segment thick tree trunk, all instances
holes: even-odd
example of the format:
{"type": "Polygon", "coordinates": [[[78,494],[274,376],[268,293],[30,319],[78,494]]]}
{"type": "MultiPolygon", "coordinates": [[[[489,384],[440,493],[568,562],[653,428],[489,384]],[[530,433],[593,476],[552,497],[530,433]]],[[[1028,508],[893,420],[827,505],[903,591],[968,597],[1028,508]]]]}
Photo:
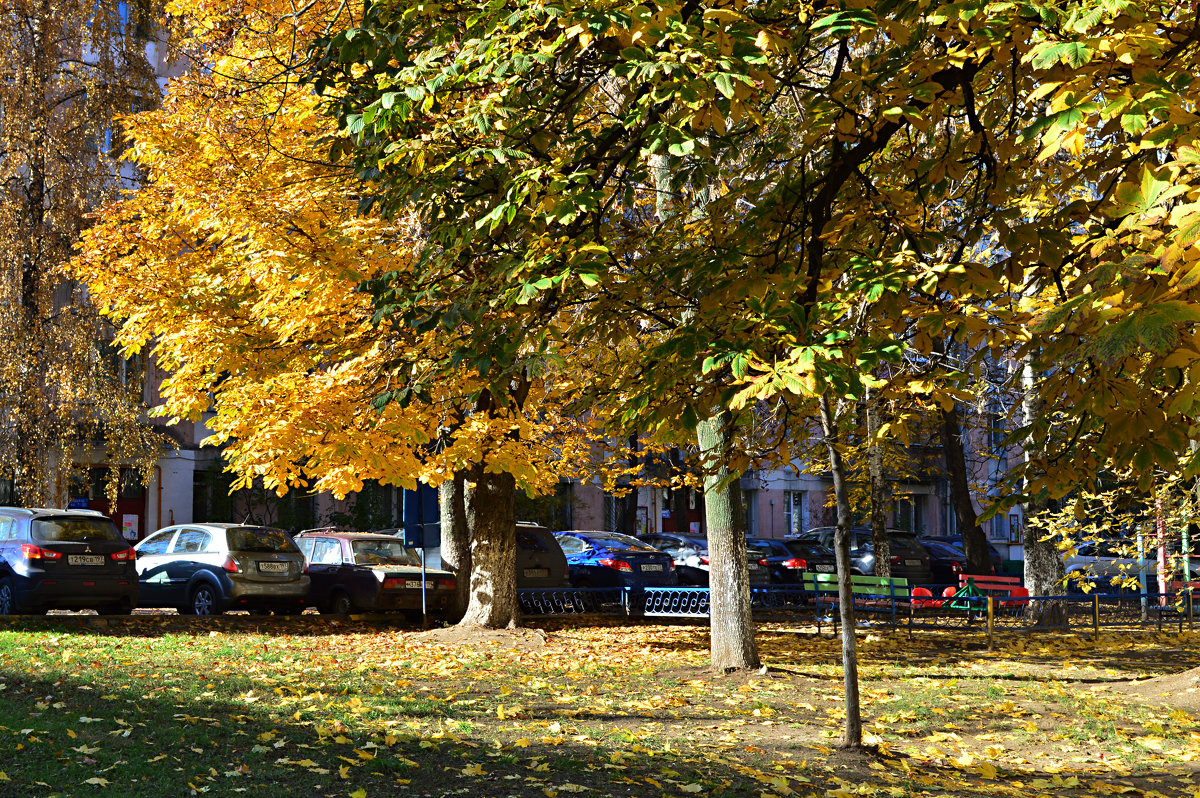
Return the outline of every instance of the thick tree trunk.
{"type": "Polygon", "coordinates": [[[459,625],[492,628],[514,628],[519,620],[519,607],[516,594],[516,556],[514,500],[515,480],[511,474],[484,473],[482,467],[476,467],[474,481],[465,490],[467,523],[471,537],[470,551],[471,565],[468,606],[459,625]]]}
{"type": "Polygon", "coordinates": [[[453,478],[442,483],[439,487],[439,504],[441,531],[441,556],[443,567],[456,575],[456,596],[453,615],[457,619],[462,617],[468,604],[470,583],[471,565],[470,537],[467,524],[465,497],[465,476],[460,470],[453,478]]]}
{"type": "MultiPolygon", "coordinates": [[[[1026,503],[1024,516],[1027,520],[1023,531],[1024,553],[1024,583],[1032,596],[1058,595],[1062,591],[1065,577],[1065,568],[1061,555],[1051,541],[1042,541],[1039,526],[1031,521],[1045,507],[1042,501],[1032,498],[1026,503]]],[[[1022,365],[1023,409],[1025,424],[1031,429],[1039,415],[1041,404],[1031,355],[1027,355],[1022,365]]],[[[1067,622],[1065,605],[1060,601],[1034,601],[1026,611],[1034,619],[1037,626],[1048,627],[1066,626],[1067,622]]],[[[1025,443],[1025,454],[1027,465],[1036,459],[1034,449],[1036,443],[1031,432],[1025,443]]]]}
{"type": "Polygon", "coordinates": [[[739,482],[727,465],[734,432],[731,416],[722,411],[697,426],[696,433],[705,475],[704,496],[709,529],[708,534],[710,565],[710,654],[713,667],[724,672],[757,668],[759,663],[751,614],[747,550],[739,482]]]}
{"type": "Polygon", "coordinates": [[[979,524],[971,497],[966,460],[958,411],[956,405],[948,409],[940,408],[941,433],[945,464],[957,526],[962,536],[967,572],[973,574],[986,574],[991,572],[991,563],[986,538],[979,524]]]}
{"type": "Polygon", "coordinates": [[[883,449],[877,435],[881,425],[880,408],[877,395],[871,390],[867,396],[866,416],[868,439],[868,471],[872,535],[875,558],[874,571],[876,576],[891,577],[891,564],[890,541],[887,534],[888,486],[884,471],[883,449]]]}
{"type": "Polygon", "coordinates": [[[849,495],[841,453],[838,447],[838,432],[837,419],[828,395],[822,395],[820,399],[821,420],[834,488],[837,510],[837,525],[834,540],[839,586],[839,609],[841,625],[845,699],[845,713],[844,734],[840,745],[845,748],[862,748],[862,727],[857,668],[856,628],[850,579],[849,534],[851,519],[849,495]]]}

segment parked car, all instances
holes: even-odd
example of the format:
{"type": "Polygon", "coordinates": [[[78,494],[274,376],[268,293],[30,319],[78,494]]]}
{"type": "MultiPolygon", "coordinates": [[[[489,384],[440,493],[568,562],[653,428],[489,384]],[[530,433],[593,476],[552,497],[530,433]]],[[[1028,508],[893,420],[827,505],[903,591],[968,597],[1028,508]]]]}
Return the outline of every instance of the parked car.
{"type": "Polygon", "coordinates": [[[301,613],[307,605],[310,582],[304,556],[286,532],[268,527],[221,523],[173,525],[154,533],[136,546],[136,565],[140,588],[139,607],[175,607],[183,614],[209,615],[235,609],[258,611],[272,610],[292,614],[301,613]]]}
{"type": "Polygon", "coordinates": [[[568,561],[555,535],[543,526],[525,522],[518,522],[516,526],[517,558],[517,589],[539,589],[565,587],[569,580],[568,561]]]}
{"type": "Polygon", "coordinates": [[[751,538],[747,541],[749,546],[764,553],[758,564],[766,568],[772,583],[787,584],[797,584],[803,581],[804,575],[809,572],[836,573],[836,558],[833,550],[811,541],[785,541],[761,538],[751,538]]]}
{"type": "MultiPolygon", "coordinates": [[[[1078,589],[1083,581],[1091,581],[1095,589],[1101,592],[1113,592],[1120,589],[1122,580],[1137,580],[1140,569],[1135,543],[1110,540],[1091,540],[1082,542],[1064,552],[1064,565],[1068,580],[1068,589],[1078,589]]],[[[1148,544],[1145,550],[1146,585],[1149,592],[1158,592],[1157,561],[1157,551],[1153,544],[1148,544]]]]}
{"type": "MultiPolygon", "coordinates": [[[[948,543],[965,552],[962,535],[957,533],[956,535],[940,536],[923,536],[918,539],[924,545],[928,541],[948,543]]],[[[992,574],[999,575],[1004,572],[1004,558],[996,547],[989,542],[987,545],[989,557],[992,567],[992,574]]],[[[965,559],[963,562],[965,568],[965,559]]]]}
{"type": "Polygon", "coordinates": [[[566,557],[569,569],[570,585],[578,587],[620,587],[673,586],[679,582],[672,557],[633,537],[613,532],[573,530],[554,534],[566,557]]]}
{"type": "MultiPolygon", "coordinates": [[[[897,529],[888,529],[892,576],[906,578],[910,584],[926,584],[931,582],[931,561],[929,552],[924,549],[913,534],[897,529]]],[[[850,531],[850,556],[853,574],[874,575],[875,558],[872,529],[854,528],[850,531]]],[[[795,539],[813,541],[833,549],[835,527],[817,527],[807,531],[795,539]]]]}
{"type": "MultiPolygon", "coordinates": [[[[638,539],[672,556],[681,585],[708,586],[710,566],[707,537],[670,533],[648,533],[640,535],[638,539]]],[[[755,585],[764,585],[770,582],[770,575],[767,567],[760,564],[765,555],[764,551],[748,546],[747,563],[750,584],[755,585]]]]}
{"type": "Polygon", "coordinates": [[[921,545],[929,552],[931,560],[931,580],[932,584],[953,585],[958,585],[960,575],[966,572],[966,556],[964,551],[959,547],[946,542],[922,538],[921,545]]]}
{"type": "Polygon", "coordinates": [[[103,614],[128,614],[138,602],[138,582],[134,564],[134,551],[121,536],[110,519],[97,512],[87,510],[31,509],[0,507],[0,615],[19,613],[40,614],[51,608],[94,609],[103,614]]]}
{"type": "MultiPolygon", "coordinates": [[[[308,603],[324,613],[346,614],[359,611],[399,611],[419,615],[422,608],[422,583],[421,554],[418,550],[404,547],[402,540],[389,535],[337,532],[305,532],[295,537],[294,541],[307,560],[311,587],[308,603]]],[[[455,577],[449,571],[426,568],[424,578],[425,607],[429,615],[443,616],[451,609],[455,593],[455,577]]]]}

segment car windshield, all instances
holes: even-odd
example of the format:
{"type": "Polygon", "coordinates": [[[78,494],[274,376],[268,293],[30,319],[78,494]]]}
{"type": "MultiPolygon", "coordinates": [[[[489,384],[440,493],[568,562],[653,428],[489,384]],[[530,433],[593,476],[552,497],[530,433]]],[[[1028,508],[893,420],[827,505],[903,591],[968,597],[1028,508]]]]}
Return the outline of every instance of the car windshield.
{"type": "Polygon", "coordinates": [[[254,552],[299,552],[289,536],[281,530],[266,528],[246,527],[230,528],[227,532],[227,539],[229,550],[233,551],[254,552]]]}
{"type": "Polygon", "coordinates": [[[45,542],[121,542],[122,538],[111,521],[104,518],[84,518],[65,517],[33,520],[32,526],[32,536],[34,540],[45,542]]]}
{"type": "Polygon", "coordinates": [[[416,550],[404,547],[400,540],[354,540],[351,544],[355,565],[393,565],[416,566],[421,565],[421,559],[416,550]]]}
{"type": "Polygon", "coordinates": [[[595,545],[611,548],[617,548],[642,551],[655,551],[655,549],[644,542],[632,537],[618,533],[604,533],[591,532],[586,535],[595,545]]]}
{"type": "Polygon", "coordinates": [[[892,552],[896,554],[906,554],[912,556],[920,556],[927,553],[913,537],[896,535],[890,538],[889,542],[892,552]]]}
{"type": "Polygon", "coordinates": [[[784,544],[792,556],[804,558],[827,556],[831,553],[823,547],[814,542],[808,541],[790,541],[784,544]]]}

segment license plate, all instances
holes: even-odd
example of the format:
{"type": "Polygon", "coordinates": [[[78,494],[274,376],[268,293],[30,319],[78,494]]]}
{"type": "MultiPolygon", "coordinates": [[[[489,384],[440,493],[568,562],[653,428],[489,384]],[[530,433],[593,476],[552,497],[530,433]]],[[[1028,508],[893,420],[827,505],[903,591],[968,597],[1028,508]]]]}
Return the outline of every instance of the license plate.
{"type": "Polygon", "coordinates": [[[104,564],[105,559],[103,555],[68,555],[68,565],[93,566],[100,566],[104,564]]]}
{"type": "Polygon", "coordinates": [[[528,578],[544,578],[549,576],[549,570],[544,568],[527,568],[523,570],[523,575],[528,578]]]}
{"type": "Polygon", "coordinates": [[[258,571],[265,573],[286,573],[289,569],[289,564],[286,562],[258,562],[258,571]]]}
{"type": "Polygon", "coordinates": [[[821,572],[831,573],[836,571],[836,566],[827,564],[819,564],[815,566],[816,571],[821,572]]]}
{"type": "MultiPolygon", "coordinates": [[[[422,589],[422,580],[410,580],[405,583],[405,588],[410,589],[422,589]]],[[[426,581],[424,585],[426,589],[433,589],[436,584],[432,581],[426,581]]]]}
{"type": "Polygon", "coordinates": [[[640,566],[640,570],[644,572],[651,571],[655,571],[660,572],[663,570],[663,566],[660,564],[644,564],[640,566]]]}
{"type": "Polygon", "coordinates": [[[748,563],[748,571],[756,571],[760,569],[760,566],[756,563],[748,563]]]}
{"type": "Polygon", "coordinates": [[[913,567],[918,567],[922,564],[921,560],[917,559],[907,559],[904,561],[906,566],[913,567]]]}

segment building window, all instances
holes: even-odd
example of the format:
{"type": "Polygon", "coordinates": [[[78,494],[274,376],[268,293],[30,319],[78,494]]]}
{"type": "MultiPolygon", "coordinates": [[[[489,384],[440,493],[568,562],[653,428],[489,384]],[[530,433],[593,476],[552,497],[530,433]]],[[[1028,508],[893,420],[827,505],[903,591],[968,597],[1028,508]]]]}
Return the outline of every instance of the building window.
{"type": "Polygon", "coordinates": [[[743,491],[743,503],[745,515],[745,527],[747,536],[753,536],[757,534],[757,513],[756,509],[758,492],[751,489],[751,491],[743,491]]]}
{"type": "Polygon", "coordinates": [[[1008,518],[1002,514],[998,514],[992,518],[990,539],[994,541],[1009,542],[1009,529],[1008,518]]]}
{"type": "Polygon", "coordinates": [[[808,493],[803,491],[786,491],[784,505],[785,525],[785,535],[798,534],[802,533],[806,530],[808,515],[808,493]]]}

